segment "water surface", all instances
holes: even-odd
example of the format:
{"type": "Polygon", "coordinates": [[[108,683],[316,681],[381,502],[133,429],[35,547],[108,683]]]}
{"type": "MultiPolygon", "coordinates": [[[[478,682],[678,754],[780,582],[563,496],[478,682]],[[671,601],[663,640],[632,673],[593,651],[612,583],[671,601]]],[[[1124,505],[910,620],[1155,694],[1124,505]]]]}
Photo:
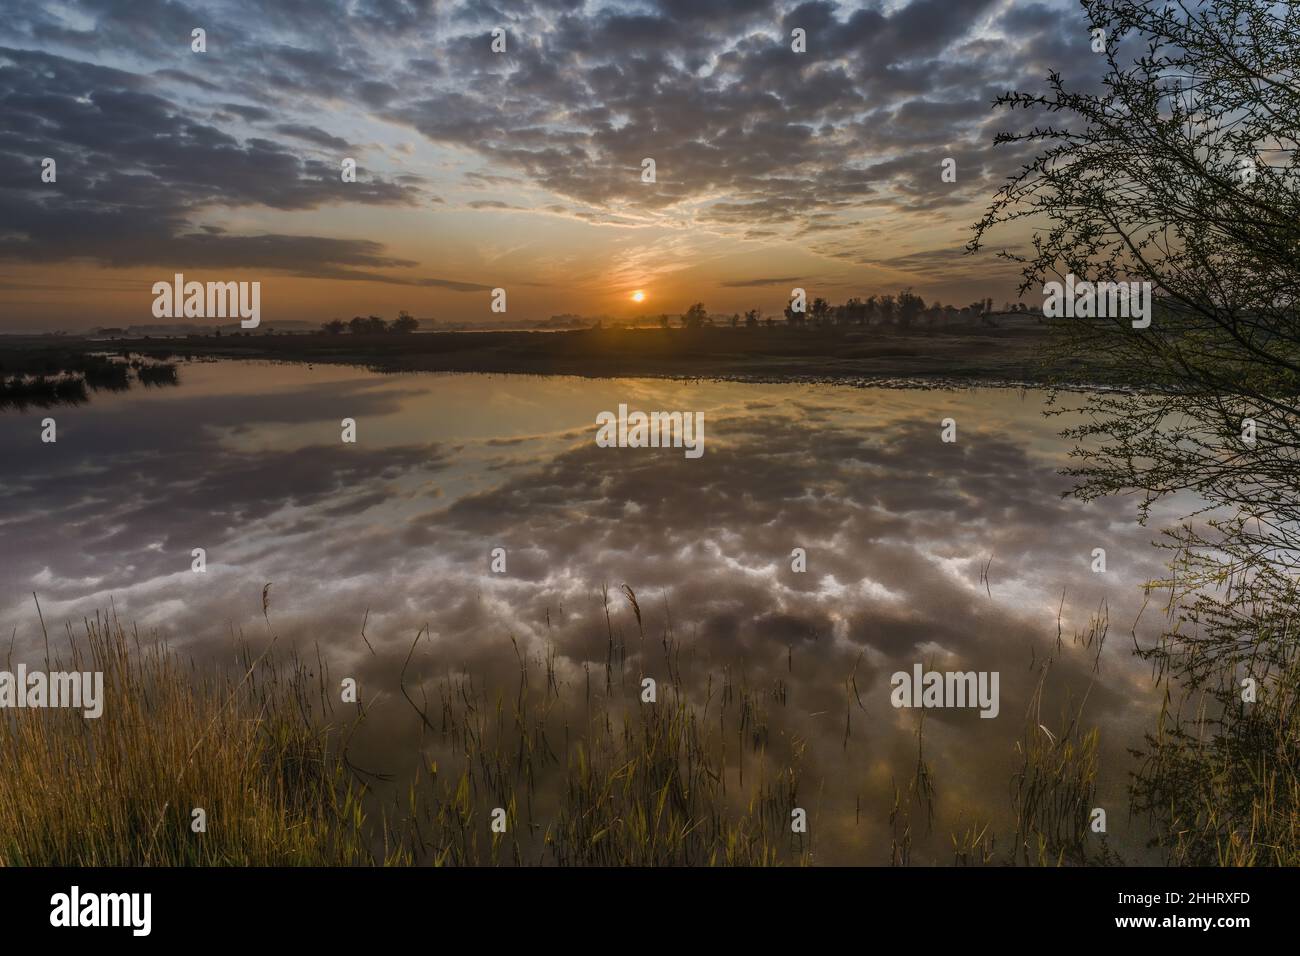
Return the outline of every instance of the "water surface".
{"type": "MultiPolygon", "coordinates": [[[[606,661],[609,628],[637,630],[619,585],[637,592],[649,646],[669,623],[684,649],[684,678],[702,689],[726,668],[758,687],[782,682],[789,692],[772,717],[781,735],[804,743],[805,788],[818,862],[885,864],[889,858],[888,807],[915,767],[919,711],[891,707],[888,676],[920,661],[940,668],[1000,672],[1000,716],[981,720],[976,710],[932,710],[925,719],[925,754],[935,776],[934,831],[916,833],[916,860],[947,862],[950,830],[978,819],[1006,828],[1015,750],[1042,661],[1055,652],[1044,704],[1053,714],[1088,691],[1087,718],[1101,727],[1100,805],[1108,808],[1112,845],[1140,860],[1140,829],[1127,816],[1128,755],[1158,706],[1148,671],[1130,654],[1142,583],[1162,573],[1161,557],[1127,500],[1083,504],[1063,497],[1061,419],[1044,419],[1042,393],[990,388],[958,391],[483,375],[381,375],[340,367],[228,362],[182,364],[180,388],[96,395],[85,407],[0,414],[0,615],[18,658],[39,661],[42,638],[32,591],[51,629],[107,608],[199,656],[230,657],[233,634],[263,635],[262,588],[271,582],[271,620],[282,641],[322,650],[335,674],[358,675],[374,726],[359,742],[378,767],[403,762],[392,728],[409,730],[414,716],[398,698],[397,671],[417,630],[428,624],[430,675],[451,666],[509,687],[517,664],[511,637],[531,655],[553,645],[561,679],[573,687],[606,661]],[[705,454],[691,461],[678,449],[601,449],[594,444],[596,415],[619,406],[705,412],[705,454]],[[1104,606],[1112,632],[1102,655],[1069,641],[1104,606]],[[40,443],[40,420],[57,419],[58,443],[40,443]],[[343,418],[357,421],[357,444],[340,441],[343,418]],[[506,550],[507,573],[489,571],[493,548],[506,550]],[[790,570],[794,547],[807,551],[807,573],[790,570]],[[957,423],[957,442],[939,440],[945,417],[957,423]],[[193,548],[206,550],[207,572],[191,571],[193,548]],[[1106,549],[1107,573],[1091,571],[1097,547],[1106,549]],[[862,705],[847,700],[853,674],[862,705]]],[[[633,640],[626,668],[654,677],[660,658],[633,640]]],[[[1136,631],[1143,640],[1159,621],[1142,619],[1136,631]]]]}

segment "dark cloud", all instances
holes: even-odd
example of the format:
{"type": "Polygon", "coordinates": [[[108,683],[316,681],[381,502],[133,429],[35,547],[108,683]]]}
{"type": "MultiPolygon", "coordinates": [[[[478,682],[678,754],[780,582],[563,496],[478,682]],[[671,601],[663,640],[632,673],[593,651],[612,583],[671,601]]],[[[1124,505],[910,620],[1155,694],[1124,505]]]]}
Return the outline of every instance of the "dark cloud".
{"type": "Polygon", "coordinates": [[[807,277],[774,277],[770,278],[759,278],[728,281],[721,284],[725,287],[732,288],[742,288],[759,287],[771,285],[781,285],[801,281],[807,277]]]}
{"type": "Polygon", "coordinates": [[[271,110],[261,107],[228,103],[222,105],[222,109],[250,122],[265,122],[271,120],[275,115],[271,110]]]}
{"type": "MultiPolygon", "coordinates": [[[[990,115],[989,102],[1003,89],[1037,87],[1051,68],[1082,86],[1095,85],[1100,66],[1078,10],[1066,2],[998,5],[988,0],[916,0],[892,6],[756,0],[438,3],[411,0],[294,0],[278,3],[81,0],[63,11],[27,4],[0,26],[1,162],[21,170],[47,154],[61,161],[57,189],[9,176],[0,191],[0,214],[7,226],[0,256],[48,261],[72,256],[120,266],[226,248],[213,263],[254,254],[264,237],[221,236],[201,247],[188,240],[213,212],[246,207],[294,212],[331,205],[411,206],[439,202],[413,174],[368,175],[342,189],[336,164],[313,151],[357,151],[359,126],[377,120],[406,125],[431,141],[479,156],[486,166],[462,175],[483,185],[522,182],[551,193],[564,213],[591,223],[701,225],[746,237],[799,239],[814,253],[857,263],[881,213],[898,215],[888,230],[939,217],[962,229],[959,209],[982,200],[1024,159],[1023,151],[992,148],[992,135],[1008,118],[990,115]],[[208,30],[208,53],[191,53],[188,36],[196,25],[208,30]],[[488,30],[506,27],[509,50],[493,55],[488,30]],[[941,182],[940,162],[957,160],[958,182],[941,182]],[[790,31],[807,31],[807,53],[790,50],[790,31]],[[639,180],[645,157],[657,162],[657,183],[639,180]]],[[[405,259],[370,246],[337,244],[324,264],[312,260],[321,242],[308,235],[289,269],[299,275],[370,276],[405,259]]],[[[471,209],[513,203],[508,198],[475,201],[471,209]]]]}
{"type": "MultiPolygon", "coordinates": [[[[661,4],[654,11],[606,8],[584,17],[567,17],[519,44],[508,59],[486,57],[472,44],[451,45],[452,75],[468,79],[463,89],[391,104],[385,115],[413,126],[431,140],[473,149],[559,195],[595,207],[663,211],[697,197],[710,197],[695,216],[705,223],[786,226],[803,234],[858,229],[867,210],[884,206],[915,213],[959,207],[985,196],[1023,157],[992,150],[988,103],[999,90],[1035,79],[1026,68],[1041,37],[1029,27],[1062,29],[1048,18],[1009,23],[1016,39],[990,48],[977,37],[997,8],[988,0],[958,3],[915,0],[887,14],[874,9],[844,11],[828,3],[808,3],[783,11],[767,2],[661,4]],[[808,54],[791,52],[788,33],[797,25],[809,33],[808,54]],[[657,182],[649,188],[640,182],[641,160],[649,155],[657,162],[657,182]],[[958,184],[942,183],[939,164],[947,157],[958,161],[958,184]]],[[[1087,48],[1065,50],[1076,61],[1087,48]]]]}
{"type": "MultiPolygon", "coordinates": [[[[5,223],[0,258],[48,261],[87,259],[113,266],[154,265],[256,266],[324,276],[340,266],[382,268],[413,264],[384,254],[378,242],[291,235],[236,235],[197,227],[206,211],[252,205],[290,211],[346,202],[407,206],[421,200],[417,185],[370,180],[342,185],[338,166],[301,155],[277,142],[259,137],[241,140],[211,124],[191,118],[173,102],[146,89],[143,77],[43,53],[0,47],[0,105],[8,119],[0,135],[0,159],[11,169],[31,169],[30,177],[10,177],[0,191],[0,217],[5,223]],[[47,155],[58,162],[58,181],[41,183],[39,160],[47,155]]],[[[325,145],[332,139],[322,131],[282,124],[279,131],[325,145]]],[[[246,119],[259,118],[258,111],[225,104],[246,119]]]]}
{"type": "Polygon", "coordinates": [[[307,141],[319,146],[341,151],[353,149],[348,142],[317,127],[305,124],[283,123],[275,126],[275,131],[284,135],[307,141]]]}

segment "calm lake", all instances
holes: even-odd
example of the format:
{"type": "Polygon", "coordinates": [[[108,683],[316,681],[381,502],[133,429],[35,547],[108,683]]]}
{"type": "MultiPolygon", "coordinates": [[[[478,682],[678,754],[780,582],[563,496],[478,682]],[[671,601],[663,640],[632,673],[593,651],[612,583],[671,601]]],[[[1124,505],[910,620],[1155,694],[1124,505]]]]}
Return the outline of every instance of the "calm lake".
{"type": "Polygon", "coordinates": [[[626,639],[626,679],[663,678],[659,636],[670,625],[681,648],[682,679],[704,697],[726,672],[785,695],[768,709],[773,734],[802,748],[803,794],[817,863],[889,863],[891,805],[915,771],[921,710],[891,706],[891,674],[915,667],[999,673],[999,715],[987,720],[973,707],[924,710],[924,755],[934,779],[934,822],[913,819],[913,862],[951,862],[951,833],[976,823],[1009,833],[1011,779],[1041,666],[1052,655],[1039,722],[1057,733],[1064,709],[1086,697],[1085,718],[1100,729],[1099,805],[1108,810],[1109,843],[1129,862],[1145,861],[1141,821],[1128,819],[1129,755],[1159,708],[1148,667],[1132,656],[1134,637],[1147,644],[1163,623],[1156,600],[1140,619],[1143,583],[1163,573],[1157,525],[1138,527],[1133,502],[1064,500],[1062,419],[1043,417],[1044,395],[1010,389],[912,390],[778,384],[427,374],[387,376],[341,367],[226,362],[181,364],[179,387],[96,394],[86,406],[0,413],[0,622],[13,640],[13,660],[40,663],[44,645],[33,592],[55,643],[67,625],[109,610],[199,659],[231,660],[235,634],[263,641],[262,586],[271,582],[269,622],[283,643],[327,658],[331,676],[355,676],[370,716],[352,748],[369,767],[399,774],[411,760],[417,719],[399,692],[398,675],[418,630],[428,625],[413,671],[425,679],[454,669],[513,693],[520,653],[540,658],[551,648],[559,681],[577,693],[594,672],[604,676],[611,631],[626,639]],[[597,448],[595,417],[623,403],[634,409],[704,412],[705,453],[692,461],[680,449],[597,448]],[[1101,650],[1072,641],[1098,612],[1109,615],[1110,635],[1101,650]],[[57,420],[57,443],[40,442],[42,418],[57,420]],[[643,621],[639,628],[621,585],[635,591],[643,621]],[[343,418],[356,420],[356,443],[341,441],[343,418]],[[955,420],[956,442],[941,441],[942,419],[955,420]],[[1094,573],[1094,548],[1105,548],[1106,573],[1094,573]],[[505,549],[505,573],[490,568],[495,548],[505,549]],[[205,550],[206,572],[192,571],[194,548],[205,550]],[[806,572],[791,570],[794,549],[805,550],[806,572]]]}

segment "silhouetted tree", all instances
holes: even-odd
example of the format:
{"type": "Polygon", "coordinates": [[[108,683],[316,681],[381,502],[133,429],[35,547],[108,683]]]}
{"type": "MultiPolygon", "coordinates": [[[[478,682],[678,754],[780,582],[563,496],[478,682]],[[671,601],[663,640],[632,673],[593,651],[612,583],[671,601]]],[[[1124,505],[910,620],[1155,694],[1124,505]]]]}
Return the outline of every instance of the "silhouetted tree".
{"type": "Polygon", "coordinates": [[[783,311],[789,325],[796,326],[803,326],[806,322],[806,313],[794,310],[793,305],[795,300],[793,295],[783,311]]]}
{"type": "Polygon", "coordinates": [[[895,298],[891,295],[882,295],[879,300],[879,311],[881,316],[882,324],[892,324],[894,320],[895,304],[895,298]]]}
{"type": "Polygon", "coordinates": [[[911,289],[901,291],[897,299],[897,320],[900,327],[907,328],[911,326],[916,318],[925,308],[924,300],[920,296],[914,295],[911,289]]]}
{"type": "Polygon", "coordinates": [[[851,297],[844,306],[844,320],[849,323],[857,325],[865,325],[867,321],[867,307],[860,297],[851,297]]]}
{"type": "Polygon", "coordinates": [[[996,101],[1008,109],[1040,114],[996,141],[1041,151],[999,191],[973,233],[972,252],[1001,224],[1028,222],[1033,231],[1027,253],[1001,253],[1022,266],[1022,294],[1071,275],[1084,282],[1146,281],[1152,290],[1149,327],[1124,314],[1049,320],[1057,368],[1089,367],[1096,378],[1113,378],[1130,388],[1077,397],[1080,423],[1064,433],[1075,442],[1075,494],[1085,500],[1125,493],[1138,495],[1143,522],[1159,501],[1184,510],[1181,524],[1169,530],[1168,632],[1140,651],[1169,689],[1198,694],[1189,707],[1165,701],[1158,730],[1149,735],[1133,793],[1178,865],[1294,864],[1300,805],[1300,722],[1295,719],[1300,676],[1296,636],[1300,620],[1300,237],[1300,4],[1260,0],[1086,0],[1089,25],[1106,39],[1105,82],[1075,91],[1054,71],[1046,93],[1007,93],[996,101]],[[1242,679],[1247,676],[1260,687],[1259,699],[1243,704],[1242,679]]]}
{"type": "Polygon", "coordinates": [[[811,320],[818,326],[826,325],[829,320],[831,312],[829,303],[823,297],[816,297],[811,305],[810,312],[811,320]]]}

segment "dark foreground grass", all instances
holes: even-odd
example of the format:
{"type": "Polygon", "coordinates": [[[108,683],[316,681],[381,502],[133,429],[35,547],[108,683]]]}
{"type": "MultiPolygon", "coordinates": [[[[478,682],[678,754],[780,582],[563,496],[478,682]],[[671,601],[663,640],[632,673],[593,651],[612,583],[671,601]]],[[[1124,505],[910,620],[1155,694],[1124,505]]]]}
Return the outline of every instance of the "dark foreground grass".
{"type": "MultiPolygon", "coordinates": [[[[409,743],[418,770],[395,786],[356,766],[347,746],[366,714],[360,705],[353,724],[336,719],[330,700],[337,694],[326,667],[274,656],[275,640],[259,655],[245,649],[234,669],[199,668],[110,618],[89,621],[64,660],[49,659],[47,670],[104,672],[103,716],[90,720],[74,709],[7,709],[0,718],[0,863],[7,865],[469,865],[810,865],[820,805],[817,782],[802,779],[803,742],[769,712],[787,706],[782,687],[751,687],[727,670],[692,696],[684,690],[672,633],[663,635],[663,675],[651,704],[611,627],[608,661],[576,685],[558,680],[554,652],[518,658],[517,680],[486,687],[469,674],[452,673],[431,684],[408,677],[409,654],[397,682],[420,738],[409,743]],[[809,809],[806,833],[791,825],[795,809],[809,809]],[[199,807],[207,819],[202,833],[192,826],[199,807]]],[[[1194,725],[1163,715],[1133,785],[1134,812],[1152,816],[1158,846],[1169,864],[1294,866],[1300,831],[1300,745],[1294,720],[1300,675],[1290,642],[1284,662],[1254,708],[1201,715],[1194,725]]],[[[1097,800],[1098,734],[1083,721],[1086,692],[1054,717],[1042,694],[1051,659],[1039,662],[1040,680],[1014,748],[1018,763],[1010,782],[1010,825],[1001,835],[981,820],[960,821],[952,834],[953,862],[959,865],[1111,865],[1124,862],[1089,825],[1097,800]]],[[[923,711],[919,714],[913,778],[895,789],[889,853],[862,863],[909,865],[915,838],[932,830],[937,780],[926,759],[923,711]]],[[[1074,638],[1100,656],[1105,620],[1074,638]]]]}
{"type": "Polygon", "coordinates": [[[346,864],[369,861],[371,855],[361,829],[360,803],[324,733],[310,717],[308,682],[301,667],[283,666],[269,654],[243,661],[238,674],[203,673],[185,665],[163,645],[143,642],[113,619],[90,621],[66,660],[49,660],[49,670],[103,671],[105,704],[101,717],[87,720],[79,709],[7,709],[0,722],[0,861],[7,865],[56,866],[346,864]],[[193,832],[195,808],[206,813],[206,832],[193,832]]]}
{"type": "Polygon", "coordinates": [[[763,694],[724,672],[721,685],[711,685],[702,704],[690,704],[673,664],[648,703],[642,683],[620,679],[617,647],[598,694],[587,681],[585,696],[562,691],[550,658],[539,662],[520,656],[517,687],[493,696],[466,677],[444,680],[433,703],[412,705],[420,715],[430,759],[408,793],[406,826],[400,835],[405,856],[422,863],[465,865],[484,863],[563,865],[712,866],[805,864],[811,862],[811,827],[793,827],[793,814],[800,805],[800,740],[769,731],[763,694]],[[491,812],[498,811],[505,831],[493,831],[491,812]]]}
{"type": "Polygon", "coordinates": [[[67,660],[49,660],[48,670],[104,672],[103,716],[88,720],[76,709],[8,709],[0,722],[0,863],[7,865],[186,865],[529,864],[760,865],[801,861],[806,848],[789,823],[798,788],[797,769],[765,765],[754,700],[744,688],[722,687],[717,710],[697,712],[671,687],[662,706],[620,709],[609,697],[588,695],[580,726],[557,728],[559,688],[554,679],[530,686],[529,664],[521,661],[521,687],[508,700],[477,690],[468,678],[446,683],[439,711],[417,706],[431,757],[410,785],[407,804],[390,813],[366,798],[367,781],[346,755],[347,728],[332,734],[325,668],[244,652],[239,668],[225,675],[201,672],[161,644],[145,642],[112,619],[89,621],[67,660]],[[757,756],[747,765],[733,753],[745,740],[757,756]],[[204,809],[207,829],[195,833],[193,810],[204,809]],[[502,809],[505,832],[493,830],[492,810],[502,809]],[[729,728],[726,714],[749,715],[729,728]]]}

